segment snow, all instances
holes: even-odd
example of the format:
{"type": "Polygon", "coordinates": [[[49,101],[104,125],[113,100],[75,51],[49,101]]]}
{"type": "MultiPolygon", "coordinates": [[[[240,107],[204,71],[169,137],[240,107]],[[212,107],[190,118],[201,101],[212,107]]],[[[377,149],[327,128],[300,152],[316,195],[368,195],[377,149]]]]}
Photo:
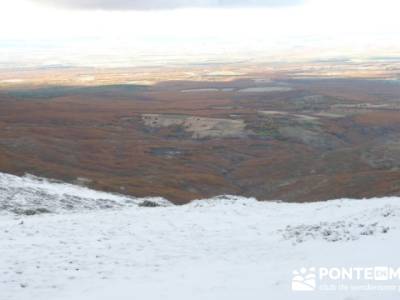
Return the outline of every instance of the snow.
{"type": "Polygon", "coordinates": [[[141,207],[142,199],[99,192],[80,187],[30,176],[20,177],[0,173],[0,205],[4,208],[0,218],[0,299],[12,300],[39,299],[43,300],[152,299],[253,299],[399,299],[399,292],[291,292],[292,271],[309,266],[387,266],[400,267],[398,252],[400,241],[400,198],[393,197],[365,200],[344,199],[318,203],[294,204],[275,202],[263,202],[236,196],[224,196],[194,201],[184,206],[174,206],[162,198],[146,199],[164,205],[157,207],[141,207]],[[30,215],[20,212],[44,207],[50,212],[30,215]],[[112,204],[105,206],[98,205],[102,200],[112,204]],[[71,203],[73,207],[66,208],[65,201],[71,203]]]}
{"type": "Polygon", "coordinates": [[[167,200],[160,198],[145,198],[139,199],[126,196],[96,191],[87,188],[52,180],[36,177],[29,174],[23,177],[0,173],[0,215],[11,212],[19,214],[33,214],[47,212],[81,212],[87,210],[110,208],[118,208],[131,206],[135,206],[146,200],[151,201],[163,206],[172,205],[167,200]]]}

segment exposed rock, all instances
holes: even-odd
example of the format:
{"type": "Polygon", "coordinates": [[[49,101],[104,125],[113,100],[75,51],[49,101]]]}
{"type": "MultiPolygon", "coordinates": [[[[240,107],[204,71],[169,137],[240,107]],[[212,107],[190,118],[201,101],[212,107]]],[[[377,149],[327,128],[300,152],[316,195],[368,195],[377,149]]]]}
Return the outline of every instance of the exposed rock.
{"type": "Polygon", "coordinates": [[[196,117],[187,115],[165,114],[143,114],[142,119],[145,125],[149,127],[156,128],[175,126],[181,126],[186,132],[190,133],[193,139],[214,138],[236,138],[245,136],[249,133],[245,130],[246,125],[244,121],[236,119],[237,120],[196,117]]]}

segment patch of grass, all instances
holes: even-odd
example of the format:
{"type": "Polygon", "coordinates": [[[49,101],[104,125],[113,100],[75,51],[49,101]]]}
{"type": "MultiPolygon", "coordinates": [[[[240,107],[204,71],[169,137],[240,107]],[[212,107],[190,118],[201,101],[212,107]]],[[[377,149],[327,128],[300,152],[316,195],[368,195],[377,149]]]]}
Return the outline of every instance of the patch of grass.
{"type": "Polygon", "coordinates": [[[153,201],[146,200],[138,204],[139,207],[157,207],[161,206],[157,203],[153,201]]]}
{"type": "Polygon", "coordinates": [[[35,209],[31,209],[19,210],[20,209],[14,210],[14,212],[15,214],[20,215],[32,216],[35,215],[47,213],[48,213],[52,212],[45,208],[39,208],[35,209]]]}

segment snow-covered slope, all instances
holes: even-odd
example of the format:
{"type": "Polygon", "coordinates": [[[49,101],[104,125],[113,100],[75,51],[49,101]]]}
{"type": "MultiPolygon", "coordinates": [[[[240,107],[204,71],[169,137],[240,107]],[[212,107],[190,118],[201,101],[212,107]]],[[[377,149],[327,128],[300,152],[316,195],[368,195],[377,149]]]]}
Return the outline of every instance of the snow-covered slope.
{"type": "Polygon", "coordinates": [[[132,206],[136,206],[144,201],[151,201],[163,206],[172,205],[167,200],[160,198],[144,198],[140,199],[119,195],[96,191],[86,188],[61,182],[28,175],[21,177],[0,173],[0,214],[9,213],[30,215],[50,212],[54,213],[84,211],[100,209],[112,209],[132,206]]]}
{"type": "Polygon", "coordinates": [[[399,299],[399,292],[320,292],[291,292],[292,271],[303,267],[400,266],[398,255],[400,244],[400,198],[388,198],[365,200],[342,200],[305,204],[292,204],[273,202],[258,202],[254,199],[230,196],[196,201],[183,206],[174,206],[162,199],[151,199],[164,205],[160,207],[145,207],[137,205],[145,200],[93,191],[88,189],[32,177],[22,177],[0,174],[0,203],[3,212],[0,216],[0,299],[14,300],[37,299],[45,300],[62,299],[80,300],[115,299],[203,299],[382,299],[399,299]]]}

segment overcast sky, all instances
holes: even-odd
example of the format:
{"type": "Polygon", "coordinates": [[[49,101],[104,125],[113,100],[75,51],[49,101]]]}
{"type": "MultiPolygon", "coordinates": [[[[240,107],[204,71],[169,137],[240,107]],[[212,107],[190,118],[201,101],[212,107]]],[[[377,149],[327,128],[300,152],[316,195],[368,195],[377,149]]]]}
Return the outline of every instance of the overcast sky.
{"type": "Polygon", "coordinates": [[[56,6],[66,7],[78,9],[91,9],[124,10],[160,10],[180,8],[209,8],[244,7],[273,7],[295,5],[304,1],[302,0],[33,0],[38,3],[49,4],[56,6]]]}
{"type": "Polygon", "coordinates": [[[21,63],[27,61],[63,63],[81,61],[101,63],[112,61],[124,64],[128,61],[138,61],[148,59],[149,55],[179,58],[201,56],[209,56],[213,58],[236,56],[247,57],[261,56],[278,59],[292,59],[305,56],[331,57],[347,55],[392,55],[399,53],[400,45],[400,0],[219,0],[20,0],[0,0],[0,63],[9,62],[19,59],[21,63]]]}

